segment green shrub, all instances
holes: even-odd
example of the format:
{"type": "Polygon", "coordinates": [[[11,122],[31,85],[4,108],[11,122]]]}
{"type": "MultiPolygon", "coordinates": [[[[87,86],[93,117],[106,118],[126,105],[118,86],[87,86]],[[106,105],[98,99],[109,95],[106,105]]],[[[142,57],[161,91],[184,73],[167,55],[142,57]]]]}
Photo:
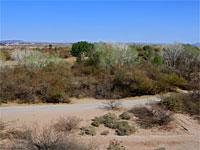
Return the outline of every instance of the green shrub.
{"type": "Polygon", "coordinates": [[[108,147],[107,146],[107,150],[126,150],[126,148],[120,144],[122,143],[118,141],[114,139],[115,140],[111,140],[108,147]]]}
{"type": "Polygon", "coordinates": [[[96,135],[96,129],[92,126],[85,126],[87,127],[82,127],[81,130],[81,135],[86,135],[84,134],[94,136],[96,135]]]}
{"type": "Polygon", "coordinates": [[[183,85],[186,81],[184,78],[180,78],[177,74],[173,73],[172,73],[168,75],[165,75],[164,77],[164,81],[171,85],[175,86],[179,86],[183,85]]]}
{"type": "Polygon", "coordinates": [[[108,135],[109,133],[109,131],[108,130],[104,130],[101,134],[102,135],[108,135]]]}
{"type": "Polygon", "coordinates": [[[114,127],[116,130],[117,135],[121,136],[130,135],[134,133],[136,132],[134,131],[136,131],[134,127],[129,125],[128,122],[124,121],[120,122],[117,122],[114,126],[114,127]]]}
{"type": "Polygon", "coordinates": [[[111,67],[119,66],[123,66],[133,64],[137,62],[138,54],[135,48],[129,47],[129,46],[125,44],[111,43],[103,43],[99,42],[101,43],[95,43],[95,49],[90,53],[88,63],[95,66],[110,68],[111,67]]]}
{"type": "Polygon", "coordinates": [[[131,114],[130,116],[129,112],[123,112],[119,117],[122,119],[126,120],[130,120],[131,118],[131,114]]]}
{"type": "Polygon", "coordinates": [[[104,124],[105,126],[110,128],[114,128],[114,124],[115,124],[117,120],[117,116],[113,113],[109,113],[103,116],[97,117],[94,118],[92,124],[91,125],[98,127],[99,127],[100,124],[104,124]]]}
{"type": "Polygon", "coordinates": [[[56,64],[60,63],[64,63],[59,57],[55,55],[42,54],[38,54],[36,55],[31,55],[27,57],[26,56],[25,65],[28,66],[33,65],[39,67],[39,68],[41,67],[48,66],[46,65],[54,63],[56,64]]]}
{"type": "Polygon", "coordinates": [[[101,117],[96,117],[91,121],[94,121],[90,124],[96,127],[99,127],[99,125],[104,123],[104,119],[103,116],[99,116],[101,117]]]}
{"type": "Polygon", "coordinates": [[[159,104],[165,108],[169,110],[181,113],[187,113],[193,115],[199,115],[200,113],[200,104],[199,95],[195,93],[193,94],[174,94],[167,97],[164,97],[159,104]]]}
{"type": "Polygon", "coordinates": [[[73,56],[79,57],[81,54],[90,52],[93,48],[94,47],[93,44],[89,43],[85,41],[79,41],[81,42],[74,43],[72,46],[71,52],[73,56]]]}
{"type": "Polygon", "coordinates": [[[154,65],[161,66],[163,64],[163,60],[161,56],[155,56],[152,60],[152,62],[154,65]]]}

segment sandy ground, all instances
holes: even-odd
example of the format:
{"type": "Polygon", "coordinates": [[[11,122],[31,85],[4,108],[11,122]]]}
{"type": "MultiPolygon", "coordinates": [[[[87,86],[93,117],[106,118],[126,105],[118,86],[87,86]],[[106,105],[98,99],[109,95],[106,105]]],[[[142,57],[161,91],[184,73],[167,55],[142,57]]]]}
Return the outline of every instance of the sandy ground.
{"type": "MultiPolygon", "coordinates": [[[[164,147],[168,150],[200,150],[200,125],[197,121],[186,115],[176,114],[175,116],[176,120],[175,127],[169,131],[164,131],[156,129],[141,129],[140,127],[136,127],[138,132],[130,136],[117,136],[113,130],[108,129],[111,133],[105,137],[99,134],[106,129],[105,127],[101,126],[97,130],[97,136],[79,136],[79,131],[76,132],[77,138],[82,141],[92,141],[104,147],[108,144],[111,139],[116,139],[122,141],[124,146],[126,146],[128,150],[153,150],[160,147],[164,147]]],[[[8,122],[8,128],[15,127],[32,126],[35,124],[44,125],[49,124],[56,121],[60,117],[72,116],[76,116],[82,119],[81,126],[90,125],[92,119],[96,116],[101,116],[111,111],[103,109],[73,109],[71,110],[53,110],[39,111],[17,112],[1,112],[1,120],[8,122]]],[[[120,110],[115,112],[117,115],[131,107],[125,107],[120,110]]],[[[81,104],[82,102],[76,102],[81,104]]]]}

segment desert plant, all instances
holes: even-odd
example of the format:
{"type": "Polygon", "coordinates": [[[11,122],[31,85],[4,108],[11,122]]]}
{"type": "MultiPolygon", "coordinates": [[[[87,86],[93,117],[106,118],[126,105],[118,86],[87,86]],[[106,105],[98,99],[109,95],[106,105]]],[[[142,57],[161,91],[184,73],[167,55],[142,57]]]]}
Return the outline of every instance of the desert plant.
{"type": "Polygon", "coordinates": [[[155,107],[154,109],[145,107],[141,106],[143,107],[136,107],[130,110],[130,112],[134,114],[138,119],[137,118],[137,123],[143,128],[147,128],[160,127],[164,129],[170,122],[174,120],[173,115],[171,113],[167,112],[160,108],[155,107]]]}
{"type": "Polygon", "coordinates": [[[16,49],[12,51],[11,54],[11,59],[17,61],[22,61],[22,62],[26,60],[26,58],[32,55],[40,55],[40,52],[39,51],[31,50],[22,50],[16,49]]]}
{"type": "Polygon", "coordinates": [[[108,147],[107,146],[107,150],[126,150],[126,148],[120,144],[122,144],[122,142],[120,142],[114,139],[115,140],[111,140],[108,147]]]}
{"type": "Polygon", "coordinates": [[[198,95],[191,93],[187,94],[181,93],[183,94],[173,94],[169,96],[163,97],[160,103],[159,104],[165,108],[171,111],[182,113],[187,113],[193,115],[200,115],[200,105],[199,94],[196,94],[198,95]]]}
{"type": "Polygon", "coordinates": [[[94,47],[93,44],[89,43],[85,41],[79,41],[81,42],[74,43],[72,46],[71,52],[73,56],[79,57],[80,61],[82,61],[89,51],[91,51],[93,48],[94,47]]]}
{"type": "Polygon", "coordinates": [[[74,130],[79,128],[79,125],[81,121],[81,119],[75,116],[70,116],[65,118],[63,117],[59,118],[55,124],[54,125],[55,130],[57,131],[66,132],[70,132],[74,130]]]}
{"type": "Polygon", "coordinates": [[[86,134],[87,135],[95,136],[96,134],[96,129],[92,126],[86,126],[81,128],[81,133],[79,134],[84,135],[86,134]]]}
{"type": "Polygon", "coordinates": [[[49,44],[49,49],[52,49],[52,44],[49,44]]]}
{"type": "Polygon", "coordinates": [[[27,56],[25,62],[26,66],[28,66],[33,65],[39,67],[39,68],[42,67],[46,66],[51,63],[56,63],[54,64],[63,63],[63,62],[59,57],[55,55],[41,54],[36,54],[34,55],[30,55],[28,58],[27,56]]]}
{"type": "Polygon", "coordinates": [[[123,112],[119,117],[122,119],[126,120],[130,120],[131,118],[131,114],[130,116],[129,112],[123,112]]]}
{"type": "Polygon", "coordinates": [[[117,110],[122,106],[122,102],[118,100],[109,100],[106,102],[104,102],[104,106],[105,104],[104,108],[110,110],[117,110]]]}
{"type": "Polygon", "coordinates": [[[102,135],[108,135],[109,133],[109,131],[108,130],[104,130],[101,134],[102,135]]]}
{"type": "Polygon", "coordinates": [[[95,43],[95,49],[91,52],[89,56],[89,60],[90,64],[102,67],[107,67],[107,68],[119,65],[120,66],[122,66],[132,64],[136,62],[138,57],[138,53],[137,53],[136,49],[133,48],[128,46],[129,45],[114,43],[103,43],[99,42],[101,43],[95,43]]]}
{"type": "Polygon", "coordinates": [[[129,125],[128,122],[124,121],[120,121],[122,122],[117,122],[114,126],[114,127],[116,130],[117,135],[121,136],[130,135],[134,133],[136,132],[134,131],[136,131],[134,127],[129,125]]]}

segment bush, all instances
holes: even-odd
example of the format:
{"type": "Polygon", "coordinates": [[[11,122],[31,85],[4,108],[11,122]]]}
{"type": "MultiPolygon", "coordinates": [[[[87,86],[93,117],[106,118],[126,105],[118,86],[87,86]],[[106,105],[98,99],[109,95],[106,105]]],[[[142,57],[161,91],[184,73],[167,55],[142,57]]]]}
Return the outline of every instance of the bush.
{"type": "Polygon", "coordinates": [[[153,108],[141,107],[137,107],[130,110],[130,113],[133,113],[138,119],[137,118],[137,123],[143,128],[150,128],[157,127],[161,127],[165,128],[170,122],[174,120],[174,119],[171,113],[169,113],[159,108],[153,108]]]}
{"type": "Polygon", "coordinates": [[[83,54],[86,53],[86,54],[92,50],[94,46],[92,46],[94,45],[85,41],[79,41],[81,42],[74,43],[72,46],[71,52],[73,56],[78,57],[83,54]]]}
{"type": "Polygon", "coordinates": [[[17,50],[13,50],[11,53],[11,59],[15,61],[23,61],[21,62],[25,61],[26,58],[32,55],[40,55],[40,52],[39,51],[31,50],[23,50],[15,49],[17,50]]]}
{"type": "Polygon", "coordinates": [[[95,47],[94,51],[91,52],[89,56],[89,61],[88,59],[89,64],[101,67],[106,67],[106,68],[118,66],[123,66],[132,64],[136,63],[138,56],[138,54],[135,48],[133,48],[125,44],[111,43],[95,43],[95,47]]]}
{"type": "Polygon", "coordinates": [[[110,110],[117,110],[122,106],[122,102],[117,100],[110,100],[104,103],[104,106],[105,104],[104,108],[110,110]]]}
{"type": "Polygon", "coordinates": [[[94,118],[92,124],[91,125],[98,127],[99,127],[100,124],[104,124],[105,126],[110,128],[114,128],[114,124],[115,124],[117,120],[117,116],[113,113],[109,113],[103,116],[97,117],[94,118]]]}
{"type": "Polygon", "coordinates": [[[119,117],[122,119],[126,120],[130,120],[131,118],[131,114],[130,116],[129,112],[123,112],[119,117]]]}
{"type": "Polygon", "coordinates": [[[26,58],[25,62],[26,66],[30,66],[33,65],[40,68],[41,67],[47,66],[48,64],[52,64],[52,63],[56,64],[60,63],[64,63],[59,57],[55,55],[41,54],[34,54],[36,55],[31,55],[27,57],[26,58]]]}
{"type": "Polygon", "coordinates": [[[180,86],[182,85],[187,81],[183,78],[177,77],[179,76],[174,73],[170,73],[172,74],[166,75],[164,77],[164,81],[173,86],[180,86]]]}
{"type": "Polygon", "coordinates": [[[124,121],[120,122],[117,122],[114,127],[116,130],[117,135],[121,136],[130,135],[134,133],[136,132],[134,131],[136,131],[134,127],[129,125],[128,122],[124,121]]]}
{"type": "Polygon", "coordinates": [[[101,134],[102,135],[108,135],[109,133],[109,131],[108,130],[104,130],[101,134]]]}
{"type": "Polygon", "coordinates": [[[54,124],[54,128],[56,131],[63,132],[70,132],[79,128],[79,125],[81,121],[81,119],[74,116],[71,116],[69,117],[64,118],[64,117],[58,119],[56,123],[54,124]]]}
{"type": "Polygon", "coordinates": [[[94,136],[96,135],[96,129],[92,126],[85,126],[87,127],[82,127],[81,130],[81,135],[86,135],[84,134],[94,136]]]}
{"type": "Polygon", "coordinates": [[[166,97],[163,97],[159,104],[165,108],[171,111],[182,113],[185,113],[193,115],[200,115],[200,104],[199,95],[194,94],[190,93],[192,94],[174,94],[170,96],[166,97]]]}
{"type": "Polygon", "coordinates": [[[126,148],[120,144],[122,143],[118,141],[114,139],[115,140],[111,140],[109,146],[108,145],[107,150],[126,150],[126,148]]]}

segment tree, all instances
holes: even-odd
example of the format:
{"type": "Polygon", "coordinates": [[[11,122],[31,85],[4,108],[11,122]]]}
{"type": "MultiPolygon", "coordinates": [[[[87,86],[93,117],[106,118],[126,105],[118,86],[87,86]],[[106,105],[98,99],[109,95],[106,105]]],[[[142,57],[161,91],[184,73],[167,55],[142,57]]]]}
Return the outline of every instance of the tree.
{"type": "Polygon", "coordinates": [[[52,44],[49,44],[49,49],[52,49],[52,44]]]}
{"type": "Polygon", "coordinates": [[[71,52],[73,56],[77,57],[81,57],[79,58],[84,57],[89,53],[87,52],[90,52],[94,47],[94,45],[90,43],[89,43],[86,41],[79,41],[81,42],[74,43],[72,46],[71,52]]]}

